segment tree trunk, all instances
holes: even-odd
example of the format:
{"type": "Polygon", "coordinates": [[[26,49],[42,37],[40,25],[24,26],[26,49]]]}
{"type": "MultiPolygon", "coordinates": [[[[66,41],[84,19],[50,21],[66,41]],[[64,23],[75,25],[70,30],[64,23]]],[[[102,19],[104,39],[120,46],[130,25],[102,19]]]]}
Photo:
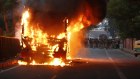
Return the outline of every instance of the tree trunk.
{"type": "Polygon", "coordinates": [[[5,12],[3,16],[4,18],[4,22],[6,31],[8,34],[9,31],[7,19],[6,13],[5,12]]]}

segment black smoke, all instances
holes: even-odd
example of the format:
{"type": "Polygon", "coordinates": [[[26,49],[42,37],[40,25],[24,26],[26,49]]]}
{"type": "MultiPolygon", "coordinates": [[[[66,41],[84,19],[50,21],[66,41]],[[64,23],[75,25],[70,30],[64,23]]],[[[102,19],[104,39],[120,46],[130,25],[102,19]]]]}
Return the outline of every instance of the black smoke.
{"type": "Polygon", "coordinates": [[[32,21],[35,25],[35,23],[40,25],[44,31],[45,31],[50,34],[57,34],[64,31],[65,28],[64,27],[63,19],[66,17],[69,17],[67,18],[71,19],[75,17],[78,16],[78,12],[82,10],[84,11],[85,7],[84,6],[86,2],[92,9],[93,16],[97,18],[94,19],[98,19],[98,23],[100,20],[101,22],[104,17],[105,17],[106,13],[106,0],[28,0],[27,5],[27,6],[31,8],[32,14],[32,21]]]}

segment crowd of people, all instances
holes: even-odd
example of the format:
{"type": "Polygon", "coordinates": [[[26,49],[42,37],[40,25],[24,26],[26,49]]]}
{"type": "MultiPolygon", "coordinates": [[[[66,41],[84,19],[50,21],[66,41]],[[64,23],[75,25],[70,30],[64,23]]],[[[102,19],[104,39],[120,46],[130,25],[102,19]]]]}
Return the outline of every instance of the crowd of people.
{"type": "Polygon", "coordinates": [[[85,45],[86,47],[95,48],[108,48],[106,49],[111,48],[120,48],[120,40],[116,39],[88,39],[85,41],[85,45]]]}

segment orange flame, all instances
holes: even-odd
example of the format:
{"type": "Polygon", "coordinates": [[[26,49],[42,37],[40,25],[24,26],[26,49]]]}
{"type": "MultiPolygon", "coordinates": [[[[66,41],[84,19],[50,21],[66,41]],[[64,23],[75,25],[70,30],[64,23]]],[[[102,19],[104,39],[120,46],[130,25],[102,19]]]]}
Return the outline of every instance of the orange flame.
{"type": "Polygon", "coordinates": [[[19,60],[18,59],[18,64],[21,65],[27,65],[27,62],[26,62],[19,60]]]}
{"type": "Polygon", "coordinates": [[[57,39],[62,39],[66,37],[66,33],[60,33],[57,37],[57,39]]]}
{"type": "Polygon", "coordinates": [[[48,37],[47,33],[45,33],[38,27],[41,27],[37,24],[36,26],[32,26],[30,23],[30,17],[31,19],[30,15],[31,15],[29,11],[30,10],[28,10],[24,12],[22,16],[22,20],[21,24],[23,27],[23,32],[24,30],[23,35],[24,36],[29,36],[27,37],[31,38],[31,42],[30,43],[32,50],[36,51],[36,47],[40,45],[41,44],[47,45],[48,44],[47,39],[47,35],[48,37]]]}
{"type": "Polygon", "coordinates": [[[54,58],[53,61],[50,62],[49,65],[60,66],[62,67],[66,65],[62,60],[61,58],[54,58]]]}
{"type": "MultiPolygon", "coordinates": [[[[90,11],[91,9],[87,6],[86,8],[85,6],[85,11],[87,12],[83,13],[85,12],[81,12],[78,18],[74,20],[71,21],[67,28],[67,35],[68,43],[69,51],[70,53],[75,51],[75,52],[79,50],[82,46],[81,44],[80,44],[82,40],[82,34],[80,34],[80,31],[86,27],[91,25],[93,22],[93,20],[92,11],[90,11]],[[80,36],[81,38],[79,38],[80,36]]],[[[70,55],[67,56],[70,60],[71,56],[70,55]]]]}
{"type": "Polygon", "coordinates": [[[84,28],[83,22],[82,21],[83,15],[80,15],[78,19],[74,21],[71,22],[67,29],[68,32],[77,32],[84,28]]]}

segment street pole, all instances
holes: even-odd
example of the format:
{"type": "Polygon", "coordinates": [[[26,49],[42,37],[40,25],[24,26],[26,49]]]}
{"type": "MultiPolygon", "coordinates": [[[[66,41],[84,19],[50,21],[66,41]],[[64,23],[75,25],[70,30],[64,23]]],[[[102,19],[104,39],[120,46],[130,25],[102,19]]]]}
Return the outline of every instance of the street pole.
{"type": "Polygon", "coordinates": [[[69,22],[69,20],[66,16],[64,20],[63,20],[65,28],[64,32],[65,32],[66,35],[65,40],[66,38],[67,49],[66,53],[69,53],[69,49],[68,42],[68,36],[67,32],[68,34],[67,29],[69,22]]]}
{"type": "Polygon", "coordinates": [[[23,49],[23,43],[24,33],[24,25],[23,23],[22,28],[21,39],[21,43],[22,45],[21,45],[23,49]]]}

